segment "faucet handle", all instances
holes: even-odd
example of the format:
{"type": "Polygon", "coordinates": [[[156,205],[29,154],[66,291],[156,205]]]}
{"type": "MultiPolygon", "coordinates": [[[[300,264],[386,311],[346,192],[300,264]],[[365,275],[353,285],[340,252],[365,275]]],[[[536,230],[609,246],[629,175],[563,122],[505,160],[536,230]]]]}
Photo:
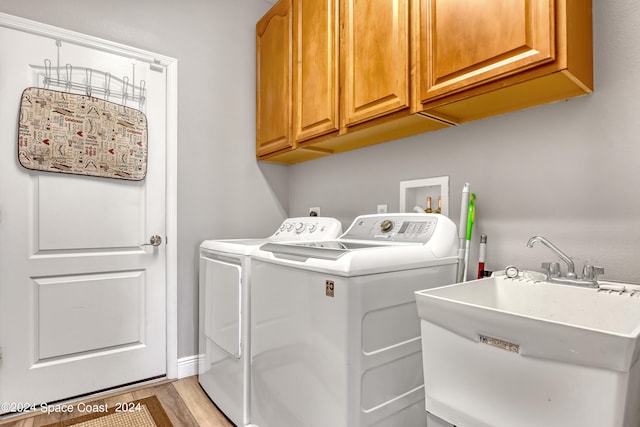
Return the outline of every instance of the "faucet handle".
{"type": "Polygon", "coordinates": [[[543,262],[541,266],[545,271],[547,278],[556,277],[560,277],[560,266],[559,262],[543,262]]]}
{"type": "Polygon", "coordinates": [[[584,279],[593,280],[597,280],[597,276],[600,274],[604,274],[605,271],[603,267],[595,266],[585,263],[584,267],[583,268],[583,277],[584,279]]]}

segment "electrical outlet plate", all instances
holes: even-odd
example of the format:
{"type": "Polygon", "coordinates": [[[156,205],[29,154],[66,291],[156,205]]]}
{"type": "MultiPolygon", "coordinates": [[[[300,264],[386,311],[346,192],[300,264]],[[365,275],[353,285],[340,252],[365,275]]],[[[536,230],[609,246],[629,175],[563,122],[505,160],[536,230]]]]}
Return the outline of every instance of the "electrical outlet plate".
{"type": "Polygon", "coordinates": [[[383,214],[387,213],[388,209],[388,208],[387,204],[379,204],[381,205],[377,205],[377,213],[379,214],[383,214]]]}
{"type": "Polygon", "coordinates": [[[313,207],[309,208],[309,216],[321,216],[320,209],[320,207],[313,207]]]}
{"type": "Polygon", "coordinates": [[[441,197],[442,207],[442,214],[449,217],[449,176],[443,176],[437,177],[404,181],[400,181],[400,212],[414,212],[414,207],[418,206],[424,210],[426,206],[426,198],[431,196],[432,202],[432,209],[435,210],[438,205],[438,197],[441,197]]]}

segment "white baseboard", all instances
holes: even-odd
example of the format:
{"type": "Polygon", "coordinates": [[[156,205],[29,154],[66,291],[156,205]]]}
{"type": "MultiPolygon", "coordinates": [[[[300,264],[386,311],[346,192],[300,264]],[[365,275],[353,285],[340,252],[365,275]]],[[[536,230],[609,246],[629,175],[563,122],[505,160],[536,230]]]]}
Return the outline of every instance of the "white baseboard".
{"type": "Polygon", "coordinates": [[[193,355],[178,359],[178,379],[196,375],[198,374],[198,370],[199,362],[202,356],[200,355],[193,355]]]}

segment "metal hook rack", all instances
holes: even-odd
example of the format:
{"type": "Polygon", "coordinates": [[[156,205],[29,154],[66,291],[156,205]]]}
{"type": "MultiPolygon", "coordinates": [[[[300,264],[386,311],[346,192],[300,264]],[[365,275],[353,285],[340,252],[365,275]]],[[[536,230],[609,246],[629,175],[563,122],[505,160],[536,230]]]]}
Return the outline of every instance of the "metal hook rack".
{"type": "MultiPolygon", "coordinates": [[[[107,100],[120,99],[123,105],[129,102],[138,102],[141,109],[146,102],[146,81],[140,80],[139,85],[135,85],[135,81],[130,83],[128,75],[120,78],[114,76],[110,73],[86,67],[75,67],[68,63],[63,67],[58,64],[56,67],[52,67],[51,60],[45,58],[43,66],[31,66],[37,70],[42,70],[43,74],[41,74],[43,88],[48,89],[52,87],[62,88],[67,92],[84,92],[87,96],[94,97],[99,97],[107,100]],[[81,74],[84,73],[84,78],[77,76],[74,79],[74,71],[81,74]],[[61,69],[65,71],[64,79],[60,74],[61,69]],[[52,71],[56,71],[54,76],[52,71]]],[[[135,77],[135,64],[133,72],[135,77]]]]}

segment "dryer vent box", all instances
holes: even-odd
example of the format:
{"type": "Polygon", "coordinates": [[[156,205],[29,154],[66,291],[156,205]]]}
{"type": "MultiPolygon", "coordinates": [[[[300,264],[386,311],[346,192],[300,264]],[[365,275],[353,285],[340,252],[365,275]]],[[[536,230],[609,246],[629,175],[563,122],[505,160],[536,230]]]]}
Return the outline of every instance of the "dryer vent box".
{"type": "Polygon", "coordinates": [[[400,212],[416,212],[420,207],[424,212],[427,202],[427,197],[431,197],[431,206],[434,212],[438,206],[438,198],[441,197],[442,215],[449,216],[449,176],[443,176],[441,177],[436,177],[404,181],[400,181],[400,212]]]}

